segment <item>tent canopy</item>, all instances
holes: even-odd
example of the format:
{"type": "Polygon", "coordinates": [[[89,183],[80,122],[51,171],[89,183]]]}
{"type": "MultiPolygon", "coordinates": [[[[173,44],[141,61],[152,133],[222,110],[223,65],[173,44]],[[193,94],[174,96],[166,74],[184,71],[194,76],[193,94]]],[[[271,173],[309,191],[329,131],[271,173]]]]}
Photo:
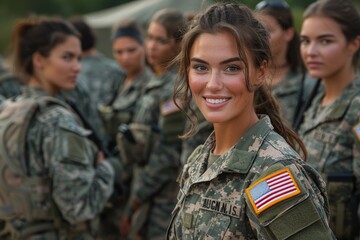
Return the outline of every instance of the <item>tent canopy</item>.
{"type": "Polygon", "coordinates": [[[115,7],[87,14],[83,16],[85,21],[92,27],[97,38],[97,47],[101,52],[110,57],[112,56],[111,44],[110,39],[112,27],[119,22],[126,19],[133,19],[137,21],[139,25],[145,28],[153,15],[157,11],[164,8],[174,8],[186,13],[195,13],[205,8],[211,4],[211,0],[135,0],[115,7]]]}
{"type": "Polygon", "coordinates": [[[98,28],[110,28],[116,23],[122,20],[131,18],[137,20],[140,24],[145,25],[151,18],[154,13],[159,10],[163,8],[175,8],[181,11],[186,12],[197,12],[202,9],[209,5],[209,1],[203,0],[137,0],[108,9],[92,13],[86,14],[84,17],[86,22],[95,29],[98,28]]]}

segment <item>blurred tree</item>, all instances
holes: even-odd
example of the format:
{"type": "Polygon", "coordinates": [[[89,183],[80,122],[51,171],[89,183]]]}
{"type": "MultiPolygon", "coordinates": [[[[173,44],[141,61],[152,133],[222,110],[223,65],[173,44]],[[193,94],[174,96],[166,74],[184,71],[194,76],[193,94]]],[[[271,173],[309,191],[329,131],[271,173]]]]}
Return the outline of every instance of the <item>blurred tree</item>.
{"type": "Polygon", "coordinates": [[[15,23],[16,19],[26,17],[33,14],[42,15],[54,15],[61,16],[66,18],[75,15],[79,15],[111,7],[131,1],[131,0],[57,0],[47,0],[46,2],[42,0],[0,0],[0,55],[5,54],[9,47],[11,31],[15,23]]]}
{"type": "MultiPolygon", "coordinates": [[[[10,41],[10,35],[16,19],[28,16],[32,14],[58,15],[66,18],[71,16],[83,14],[108,8],[135,0],[55,0],[47,0],[46,3],[42,0],[0,0],[0,55],[4,53],[8,46],[10,41]]],[[[293,9],[295,20],[295,25],[299,30],[301,23],[302,11],[311,3],[316,0],[286,0],[293,9]]],[[[214,2],[223,1],[230,1],[241,2],[252,8],[261,0],[253,1],[255,0],[213,0],[214,2]]],[[[360,7],[359,0],[353,0],[355,4],[360,7]]]]}

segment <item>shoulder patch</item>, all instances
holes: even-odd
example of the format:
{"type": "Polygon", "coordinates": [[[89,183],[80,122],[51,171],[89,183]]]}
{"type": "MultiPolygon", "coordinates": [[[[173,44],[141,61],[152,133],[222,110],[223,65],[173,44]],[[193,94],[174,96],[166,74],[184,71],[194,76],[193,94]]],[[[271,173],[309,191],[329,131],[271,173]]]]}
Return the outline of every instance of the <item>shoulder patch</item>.
{"type": "Polygon", "coordinates": [[[246,189],[246,193],[249,200],[256,214],[260,214],[260,213],[274,205],[294,196],[300,194],[301,192],[289,169],[285,168],[269,175],[259,180],[246,189]]]}
{"type": "Polygon", "coordinates": [[[358,124],[353,127],[353,130],[358,140],[360,141],[360,121],[358,124]]]}
{"type": "Polygon", "coordinates": [[[163,116],[166,115],[176,112],[180,110],[176,105],[174,101],[172,100],[173,99],[166,101],[161,104],[161,113],[163,116]]]}

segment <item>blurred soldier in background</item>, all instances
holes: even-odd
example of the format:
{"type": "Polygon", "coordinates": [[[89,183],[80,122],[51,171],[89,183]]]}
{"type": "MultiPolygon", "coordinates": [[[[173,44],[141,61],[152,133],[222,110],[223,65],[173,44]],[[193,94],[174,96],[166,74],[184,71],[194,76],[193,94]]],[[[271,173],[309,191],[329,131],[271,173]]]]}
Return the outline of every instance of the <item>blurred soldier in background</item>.
{"type": "Polygon", "coordinates": [[[73,18],[69,20],[81,34],[81,39],[82,53],[81,60],[82,68],[79,77],[79,81],[83,81],[85,85],[88,89],[91,97],[96,105],[100,104],[106,104],[111,102],[113,96],[115,96],[119,88],[120,84],[122,84],[121,79],[123,79],[123,74],[116,62],[111,59],[104,56],[95,49],[96,39],[89,25],[80,18],[73,18]]]}
{"type": "Polygon", "coordinates": [[[350,0],[321,0],[312,4],[305,10],[303,23],[301,29],[301,55],[310,75],[314,78],[319,79],[323,85],[324,91],[317,95],[305,114],[304,121],[300,128],[300,134],[308,151],[308,163],[317,169],[327,181],[327,189],[330,205],[330,226],[338,239],[351,239],[359,238],[360,221],[359,210],[360,188],[360,78],[358,70],[358,65],[360,58],[360,13],[350,0]]]}
{"type": "Polygon", "coordinates": [[[44,18],[31,18],[20,21],[14,28],[14,57],[16,73],[20,75],[26,86],[21,96],[15,99],[10,99],[1,104],[0,115],[0,154],[1,181],[0,194],[0,218],[2,222],[0,233],[0,238],[5,240],[24,239],[95,239],[98,226],[98,217],[113,190],[114,179],[120,179],[115,175],[120,174],[118,162],[103,158],[104,154],[91,139],[91,131],[84,128],[81,120],[66,103],[55,98],[59,91],[75,89],[76,77],[80,70],[80,60],[81,50],[80,35],[71,24],[60,19],[44,18]]]}
{"type": "Polygon", "coordinates": [[[306,71],[301,61],[300,50],[300,38],[294,26],[293,16],[289,5],[284,0],[264,0],[256,5],[256,11],[270,35],[270,45],[272,57],[272,61],[270,67],[272,76],[271,81],[272,92],[278,101],[282,118],[290,125],[294,126],[294,120],[298,118],[298,112],[308,97],[316,82],[314,80],[307,77],[306,71]]]}
{"type": "Polygon", "coordinates": [[[135,228],[141,230],[139,235],[144,239],[164,239],[165,234],[176,199],[176,195],[178,191],[178,186],[176,179],[181,166],[180,161],[181,141],[177,136],[183,133],[185,118],[173,101],[173,85],[176,78],[177,66],[168,66],[178,53],[179,47],[186,21],[184,15],[179,11],[172,9],[164,9],[155,13],[149,25],[145,42],[147,59],[155,75],[148,83],[145,88],[144,94],[138,101],[133,123],[129,125],[129,129],[134,137],[135,142],[126,137],[126,131],[122,132],[119,137],[125,146],[134,154],[129,154],[129,159],[137,163],[130,198],[127,205],[126,214],[122,219],[120,226],[122,234],[126,236],[135,228]],[[138,222],[131,221],[137,213],[143,218],[144,226],[139,226],[138,222]]]}
{"type": "MultiPolygon", "coordinates": [[[[119,235],[119,222],[123,211],[123,207],[127,202],[132,181],[132,176],[140,173],[133,173],[133,168],[134,162],[129,160],[128,149],[121,146],[119,150],[113,148],[117,148],[116,143],[116,137],[119,127],[122,128],[128,124],[132,123],[134,115],[136,114],[136,104],[144,92],[144,88],[148,82],[153,76],[152,72],[145,63],[145,51],[144,40],[139,25],[133,20],[126,20],[116,24],[113,31],[112,40],[113,55],[115,59],[124,72],[124,77],[115,97],[113,97],[113,101],[105,105],[100,105],[99,110],[100,115],[106,130],[106,134],[110,137],[109,148],[116,152],[124,167],[123,181],[125,186],[125,191],[115,206],[106,210],[102,219],[103,233],[106,239],[114,238],[114,235],[119,235]]],[[[132,239],[138,232],[132,228],[128,238],[132,239]]],[[[139,220],[133,217],[133,221],[139,224],[139,220]]]]}
{"type": "Polygon", "coordinates": [[[103,142],[104,147],[107,147],[110,140],[106,134],[98,112],[98,105],[111,102],[119,87],[123,78],[123,74],[116,62],[111,59],[104,56],[95,49],[96,40],[91,28],[79,17],[70,18],[70,21],[81,34],[81,45],[82,49],[81,64],[82,67],[77,80],[77,88],[75,92],[70,93],[66,93],[66,95],[73,95],[69,98],[75,99],[76,104],[79,108],[79,109],[89,121],[95,131],[103,142]],[[84,92],[87,92],[91,102],[85,102],[87,98],[83,98],[84,92]],[[86,111],[87,108],[90,112],[86,111]]]}

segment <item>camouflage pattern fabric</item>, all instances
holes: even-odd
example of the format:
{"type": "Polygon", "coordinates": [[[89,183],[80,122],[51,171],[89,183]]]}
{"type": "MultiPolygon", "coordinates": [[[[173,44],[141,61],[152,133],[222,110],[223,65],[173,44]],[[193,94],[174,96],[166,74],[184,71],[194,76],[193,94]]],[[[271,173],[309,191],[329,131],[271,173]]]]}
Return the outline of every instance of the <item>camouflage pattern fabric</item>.
{"type": "Polygon", "coordinates": [[[0,95],[1,95],[7,99],[8,98],[15,97],[21,94],[21,89],[22,87],[20,79],[13,73],[6,69],[3,69],[2,73],[1,71],[0,74],[0,95]]]}
{"type": "MultiPolygon", "coordinates": [[[[120,124],[127,124],[131,123],[134,115],[137,101],[140,99],[146,85],[153,76],[153,74],[149,68],[145,67],[132,81],[129,86],[121,85],[113,102],[108,106],[100,105],[98,111],[101,117],[102,122],[105,127],[106,133],[110,140],[109,143],[109,148],[111,149],[115,148],[116,136],[120,124]]],[[[133,176],[133,164],[124,161],[122,157],[122,151],[117,149],[116,152],[120,151],[120,160],[122,163],[124,169],[122,177],[122,180],[124,188],[124,192],[111,207],[105,209],[101,216],[101,235],[105,239],[118,239],[119,233],[119,223],[123,213],[126,204],[128,200],[131,187],[131,180],[133,176]]],[[[134,229],[135,234],[138,232],[134,229]]],[[[124,79],[122,82],[126,79],[124,74],[124,79]]]]}
{"type": "Polygon", "coordinates": [[[75,104],[75,105],[84,118],[88,121],[92,128],[91,130],[94,131],[97,136],[104,142],[104,147],[109,140],[105,133],[105,131],[95,104],[91,98],[89,90],[83,81],[77,81],[75,90],[65,90],[61,91],[57,97],[62,100],[66,101],[70,101],[75,104]]]}
{"type": "MultiPolygon", "coordinates": [[[[89,133],[89,131],[81,127],[81,124],[71,111],[61,106],[54,105],[43,109],[31,120],[26,138],[27,162],[19,163],[26,168],[28,176],[47,176],[52,187],[52,195],[53,201],[63,221],[60,228],[57,222],[51,222],[54,226],[54,231],[49,231],[32,234],[29,239],[95,239],[93,230],[89,226],[92,224],[97,225],[95,221],[98,215],[102,210],[113,189],[114,179],[114,170],[110,162],[103,161],[95,166],[98,150],[93,143],[89,141],[86,137],[89,133]],[[77,230],[77,226],[83,227],[77,230]]],[[[35,230],[38,224],[43,224],[43,222],[28,222],[21,217],[10,222],[15,229],[22,230],[29,228],[35,230]]],[[[29,87],[24,90],[23,98],[36,98],[40,96],[50,96],[43,89],[29,87]]],[[[9,237],[5,237],[1,239],[14,239],[9,237]]]]}
{"type": "Polygon", "coordinates": [[[360,125],[360,78],[358,77],[354,82],[345,89],[341,95],[333,102],[325,107],[321,107],[321,101],[324,95],[320,94],[315,98],[311,106],[305,114],[305,118],[300,130],[300,134],[308,150],[308,163],[317,169],[327,181],[328,193],[330,204],[330,225],[339,239],[354,239],[356,235],[359,238],[359,231],[360,227],[359,223],[360,217],[357,213],[359,210],[360,188],[360,130],[355,128],[360,125]]]}
{"type": "Polygon", "coordinates": [[[198,147],[190,157],[184,168],[179,181],[181,189],[178,196],[178,202],[173,212],[173,218],[168,232],[167,239],[285,239],[334,239],[328,224],[327,200],[325,184],[315,170],[303,162],[295,151],[286,143],[284,139],[275,132],[267,116],[263,116],[257,124],[250,128],[234,147],[219,157],[212,165],[208,167],[208,158],[215,144],[214,135],[211,135],[204,145],[198,147]],[[245,191],[251,186],[258,186],[259,181],[279,171],[288,171],[292,177],[291,182],[299,188],[298,194],[282,199],[258,214],[252,204],[251,199],[245,191]]]}
{"type": "MultiPolygon", "coordinates": [[[[296,115],[296,110],[299,99],[302,77],[303,77],[301,71],[296,72],[290,71],[288,73],[282,81],[276,85],[272,86],[272,92],[278,101],[280,108],[281,117],[282,117],[290,127],[296,115]]],[[[315,80],[307,76],[305,79],[303,93],[303,98],[302,100],[304,103],[315,84],[315,80]]]]}
{"type": "Polygon", "coordinates": [[[141,99],[138,106],[134,121],[149,125],[156,131],[159,136],[158,140],[154,144],[148,162],[141,170],[141,174],[136,176],[133,180],[133,190],[130,197],[130,201],[134,199],[142,204],[150,204],[147,216],[146,215],[145,239],[163,239],[169,222],[172,210],[176,202],[176,195],[178,191],[178,187],[176,180],[180,167],[180,163],[181,141],[176,137],[183,132],[184,122],[183,114],[178,110],[174,111],[173,104],[168,101],[172,101],[173,86],[176,76],[176,69],[170,69],[161,77],[152,79],[147,86],[145,94],[141,99]],[[167,128],[170,126],[174,127],[171,129],[167,128]]]}
{"type": "MultiPolygon", "coordinates": [[[[143,71],[139,75],[134,78],[130,85],[125,87],[125,85],[121,84],[113,101],[110,105],[103,105],[99,107],[99,112],[104,126],[108,135],[115,141],[116,133],[118,132],[118,128],[121,123],[128,124],[132,121],[135,111],[137,101],[140,99],[145,87],[148,82],[153,76],[153,74],[149,68],[145,67],[143,71]]],[[[121,82],[125,82],[125,75],[124,75],[121,82]]]]}
{"type": "Polygon", "coordinates": [[[121,80],[123,79],[123,73],[115,61],[102,55],[103,54],[98,54],[94,56],[87,56],[82,58],[81,63],[81,69],[80,73],[78,77],[78,81],[81,81],[88,89],[93,102],[97,105],[100,104],[108,104],[113,98],[116,95],[120,85],[122,84],[121,80]]]}

